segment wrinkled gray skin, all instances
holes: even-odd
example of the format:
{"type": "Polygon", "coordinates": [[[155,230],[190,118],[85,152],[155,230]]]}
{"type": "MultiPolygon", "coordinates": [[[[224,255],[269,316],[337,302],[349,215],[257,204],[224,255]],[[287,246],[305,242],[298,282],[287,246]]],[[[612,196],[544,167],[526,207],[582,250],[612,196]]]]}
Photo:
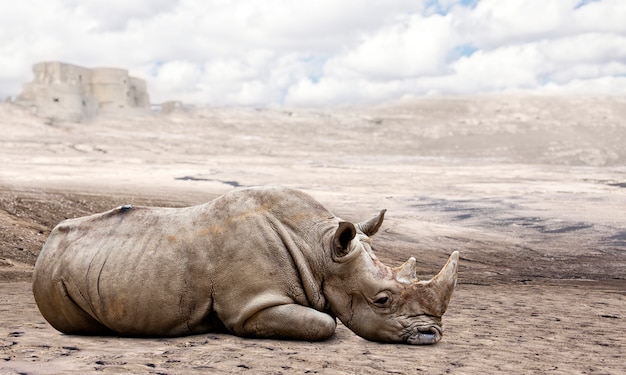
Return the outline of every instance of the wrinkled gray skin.
{"type": "Polygon", "coordinates": [[[39,309],[48,322],[58,330],[70,334],[140,336],[177,336],[225,330],[239,336],[293,339],[314,341],[328,339],[335,332],[337,316],[350,330],[368,340],[414,344],[431,344],[441,340],[441,321],[456,283],[458,252],[454,252],[441,272],[432,280],[420,281],[416,278],[414,257],[396,269],[384,266],[371,251],[370,240],[382,223],[384,211],[369,221],[354,225],[337,218],[311,197],[298,191],[277,186],[234,191],[204,205],[182,208],[152,208],[123,206],[104,213],[62,222],[51,233],[37,261],[33,277],[33,291],[39,309]]]}

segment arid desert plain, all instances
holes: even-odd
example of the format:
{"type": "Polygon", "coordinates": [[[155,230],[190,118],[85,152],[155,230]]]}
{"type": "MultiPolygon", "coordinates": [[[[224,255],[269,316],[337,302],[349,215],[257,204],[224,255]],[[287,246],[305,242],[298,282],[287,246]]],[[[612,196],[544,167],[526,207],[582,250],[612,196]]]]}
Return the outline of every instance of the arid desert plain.
{"type": "Polygon", "coordinates": [[[82,124],[41,119],[10,103],[0,103],[0,374],[197,374],[204,373],[283,374],[480,374],[503,373],[532,374],[626,374],[626,97],[574,97],[490,96],[440,99],[419,99],[378,106],[347,109],[273,109],[200,107],[166,114],[104,115],[82,124]],[[367,219],[383,208],[387,209],[386,221],[372,243],[379,258],[388,266],[398,266],[411,256],[417,257],[419,278],[431,278],[454,250],[461,251],[459,281],[444,319],[443,341],[433,346],[413,346],[367,342],[339,324],[335,335],[328,342],[306,342],[245,339],[219,333],[168,339],[68,336],[55,331],[39,313],[31,293],[30,280],[34,262],[51,229],[61,220],[101,212],[120,205],[183,206],[204,203],[230,190],[259,185],[282,185],[305,190],[341,218],[355,222],[367,219]]]}

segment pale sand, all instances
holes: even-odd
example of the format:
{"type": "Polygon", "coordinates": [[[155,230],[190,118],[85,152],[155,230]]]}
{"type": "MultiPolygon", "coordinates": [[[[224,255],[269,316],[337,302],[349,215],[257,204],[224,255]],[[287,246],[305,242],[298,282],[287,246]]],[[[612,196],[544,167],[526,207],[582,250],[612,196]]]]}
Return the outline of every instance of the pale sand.
{"type": "Polygon", "coordinates": [[[46,122],[8,104],[0,104],[0,281],[0,373],[275,373],[563,373],[626,373],[623,361],[626,291],[626,98],[547,98],[507,97],[428,100],[372,108],[348,110],[268,110],[211,108],[162,116],[102,118],[83,124],[46,122]],[[63,218],[85,215],[126,203],[175,206],[202,203],[234,188],[278,183],[307,191],[342,218],[358,222],[387,207],[387,220],[373,243],[381,260],[393,267],[416,255],[421,278],[433,276],[453,250],[461,250],[460,282],[444,320],[446,332],[441,343],[428,348],[366,342],[340,325],[334,338],[322,344],[242,339],[227,335],[213,334],[174,339],[95,338],[64,336],[49,327],[37,311],[27,282],[35,258],[50,229],[63,218]]]}

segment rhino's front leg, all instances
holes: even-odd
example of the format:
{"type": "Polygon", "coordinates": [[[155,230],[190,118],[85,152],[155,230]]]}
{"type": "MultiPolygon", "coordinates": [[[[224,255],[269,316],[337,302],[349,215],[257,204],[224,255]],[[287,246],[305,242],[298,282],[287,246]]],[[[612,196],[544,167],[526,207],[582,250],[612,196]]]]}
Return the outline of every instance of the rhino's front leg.
{"type": "Polygon", "coordinates": [[[336,322],[334,318],[329,315],[307,307],[295,304],[288,304],[284,305],[273,306],[260,311],[250,317],[243,326],[243,331],[236,333],[242,336],[262,338],[292,339],[296,340],[315,341],[325,340],[332,336],[336,327],[336,322]]]}

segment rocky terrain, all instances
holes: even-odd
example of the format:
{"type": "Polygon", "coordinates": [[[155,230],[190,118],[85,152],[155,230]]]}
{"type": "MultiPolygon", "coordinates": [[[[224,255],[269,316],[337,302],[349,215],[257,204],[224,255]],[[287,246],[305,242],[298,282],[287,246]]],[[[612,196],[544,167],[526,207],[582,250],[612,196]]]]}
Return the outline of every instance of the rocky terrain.
{"type": "Polygon", "coordinates": [[[589,373],[616,374],[626,372],[623,360],[626,296],[626,136],[626,98],[513,97],[422,99],[370,108],[324,110],[284,109],[199,108],[135,117],[101,117],[85,123],[56,122],[31,116],[26,110],[5,102],[0,106],[0,374],[115,373],[334,373],[589,373]],[[76,337],[59,334],[44,321],[34,304],[29,283],[32,266],[50,230],[62,219],[103,211],[122,204],[180,206],[202,203],[232,189],[271,183],[303,189],[345,220],[360,221],[387,207],[386,223],[374,240],[374,248],[383,262],[395,267],[412,255],[417,258],[420,277],[432,277],[453,250],[461,250],[459,284],[443,321],[446,329],[442,343],[425,348],[367,342],[340,325],[333,339],[319,343],[243,339],[219,333],[173,339],[133,339],[110,337],[76,337]]]}

